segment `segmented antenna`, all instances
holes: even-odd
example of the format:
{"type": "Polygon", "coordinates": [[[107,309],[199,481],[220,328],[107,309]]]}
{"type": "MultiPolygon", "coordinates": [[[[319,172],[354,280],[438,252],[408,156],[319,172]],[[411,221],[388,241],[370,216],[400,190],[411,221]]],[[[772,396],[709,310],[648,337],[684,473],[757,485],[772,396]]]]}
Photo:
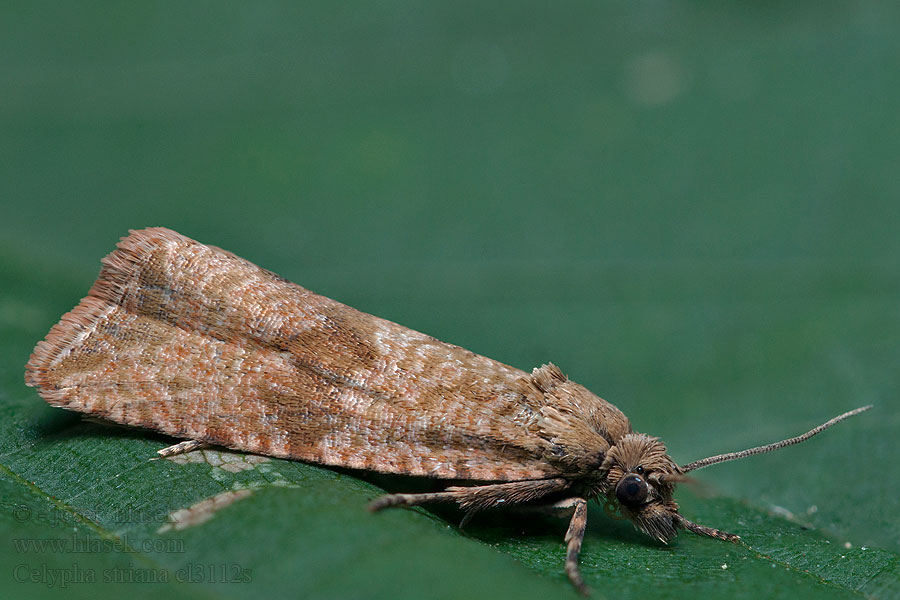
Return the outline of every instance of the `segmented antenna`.
{"type": "Polygon", "coordinates": [[[722,454],[698,460],[681,467],[681,471],[685,473],[719,463],[743,458],[748,456],[765,453],[805,441],[810,438],[843,420],[861,413],[872,408],[871,404],[844,413],[833,418],[828,421],[801,435],[777,442],[736,452],[722,454]]]}

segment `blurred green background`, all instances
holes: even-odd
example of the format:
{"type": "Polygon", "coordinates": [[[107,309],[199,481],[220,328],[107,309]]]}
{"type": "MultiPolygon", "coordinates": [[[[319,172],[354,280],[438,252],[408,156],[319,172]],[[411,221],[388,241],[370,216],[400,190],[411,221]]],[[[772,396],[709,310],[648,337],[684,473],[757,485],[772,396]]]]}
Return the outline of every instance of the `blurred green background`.
{"type": "MultiPolygon", "coordinates": [[[[0,476],[3,538],[67,536],[70,531],[16,518],[17,511],[59,510],[98,538],[155,537],[155,527],[127,527],[114,519],[117,506],[181,508],[237,483],[189,466],[145,462],[167,439],[140,432],[113,432],[49,408],[21,380],[33,343],[86,293],[103,257],[130,228],[164,225],[201,241],[219,245],[322,294],[524,369],[549,361],[629,414],[636,429],[660,436],[680,462],[794,435],[844,410],[872,402],[876,408],[803,446],[701,472],[714,497],[681,491],[689,517],[742,534],[749,546],[730,547],[686,535],[663,549],[592,510],[582,567],[591,585],[613,598],[640,597],[653,589],[715,597],[892,597],[900,593],[900,471],[897,440],[900,349],[900,7],[894,2],[696,4],[680,2],[424,3],[400,2],[2,3],[0,11],[0,476]]],[[[441,596],[573,596],[562,573],[564,523],[494,525],[488,516],[470,534],[411,510],[370,517],[361,508],[379,489],[328,470],[277,461],[274,470],[298,487],[264,488],[200,528],[184,556],[26,555],[9,543],[0,549],[0,590],[25,598],[60,592],[59,586],[21,580],[17,565],[137,563],[173,568],[191,561],[253,565],[253,587],[185,584],[165,590],[174,597],[235,597],[260,592],[320,597],[441,596]]],[[[71,585],[66,593],[97,597],[115,586],[71,585]]],[[[132,596],[152,588],[127,585],[132,596]]]]}

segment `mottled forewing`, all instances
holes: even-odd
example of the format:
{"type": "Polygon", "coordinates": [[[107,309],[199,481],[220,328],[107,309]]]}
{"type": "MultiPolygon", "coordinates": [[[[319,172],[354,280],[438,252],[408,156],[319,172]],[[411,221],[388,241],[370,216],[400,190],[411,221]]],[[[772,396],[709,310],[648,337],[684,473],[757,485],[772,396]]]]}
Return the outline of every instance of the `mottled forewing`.
{"type": "Polygon", "coordinates": [[[102,272],[87,296],[38,344],[27,366],[26,380],[54,405],[160,431],[181,438],[201,440],[255,453],[377,471],[448,478],[511,480],[554,476],[560,472],[545,459],[551,443],[535,433],[544,396],[526,373],[310,292],[226,251],[199,243],[166,229],[156,228],[131,232],[103,262],[102,272]]]}

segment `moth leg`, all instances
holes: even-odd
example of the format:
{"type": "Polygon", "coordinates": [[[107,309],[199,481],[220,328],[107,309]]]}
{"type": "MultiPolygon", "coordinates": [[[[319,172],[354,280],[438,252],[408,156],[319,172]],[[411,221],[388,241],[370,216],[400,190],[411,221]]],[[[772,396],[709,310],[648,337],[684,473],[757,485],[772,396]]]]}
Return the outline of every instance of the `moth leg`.
{"type": "Polygon", "coordinates": [[[569,487],[569,483],[563,479],[546,480],[515,482],[472,487],[458,487],[448,488],[448,490],[458,490],[467,495],[457,500],[461,508],[466,511],[458,527],[463,528],[480,510],[505,505],[513,506],[538,499],[550,493],[563,490],[569,487]]]}
{"type": "Polygon", "coordinates": [[[679,514],[676,517],[676,522],[679,526],[696,534],[736,543],[740,541],[740,536],[725,532],[709,527],[698,524],[690,521],[679,514]]]}
{"type": "Polygon", "coordinates": [[[567,545],[567,551],[565,565],[565,572],[573,585],[582,595],[589,596],[589,589],[585,584],[580,573],[578,560],[587,524],[587,499],[577,497],[569,499],[575,507],[565,538],[567,545]]]}
{"type": "MultiPolygon", "coordinates": [[[[558,517],[562,517],[569,516],[573,511],[576,505],[576,498],[568,498],[549,504],[527,505],[511,506],[512,509],[519,513],[543,514],[558,517]]],[[[478,509],[474,508],[467,511],[464,516],[459,525],[460,529],[464,528],[467,523],[477,514],[478,509]]]]}
{"type": "Polygon", "coordinates": [[[167,458],[187,453],[192,451],[209,447],[209,444],[195,440],[186,440],[157,451],[158,457],[155,458],[167,458]]]}
{"type": "Polygon", "coordinates": [[[467,522],[473,512],[506,504],[516,504],[537,499],[551,493],[564,490],[570,486],[570,482],[561,478],[539,480],[530,480],[468,487],[464,486],[452,486],[441,492],[417,494],[392,494],[383,496],[373,501],[368,507],[372,512],[394,506],[414,506],[428,503],[449,502],[456,502],[467,514],[463,522],[467,522]]]}
{"type": "Polygon", "coordinates": [[[368,507],[370,511],[375,512],[387,508],[397,506],[414,506],[429,503],[451,502],[456,500],[456,495],[450,492],[438,492],[434,493],[406,494],[392,494],[381,496],[370,503],[368,507]]]}

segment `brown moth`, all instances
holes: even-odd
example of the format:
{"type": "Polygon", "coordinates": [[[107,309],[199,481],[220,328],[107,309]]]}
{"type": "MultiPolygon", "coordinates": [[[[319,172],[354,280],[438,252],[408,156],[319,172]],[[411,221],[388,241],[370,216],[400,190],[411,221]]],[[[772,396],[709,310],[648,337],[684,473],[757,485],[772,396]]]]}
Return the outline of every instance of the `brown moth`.
{"type": "Polygon", "coordinates": [[[315,294],[226,251],[197,242],[165,228],[132,231],[107,258],[89,294],[38,343],[26,367],[25,381],[52,405],[189,440],[159,452],[164,455],[187,451],[201,444],[214,444],[247,452],[377,472],[481,482],[471,486],[451,486],[438,493],[388,495],[374,501],[370,509],[454,501],[470,516],[478,510],[521,503],[549,503],[574,510],[568,530],[565,570],[574,586],[585,592],[577,561],[586,525],[588,499],[602,499],[649,536],[666,543],[679,529],[734,542],[738,536],[691,522],[680,514],[672,493],[686,473],[708,465],[766,452],[805,440],[869,406],[849,411],[798,437],[744,451],[720,455],[678,466],[657,438],[634,432],[624,413],[567,377],[550,363],[528,373],[315,294]]]}

